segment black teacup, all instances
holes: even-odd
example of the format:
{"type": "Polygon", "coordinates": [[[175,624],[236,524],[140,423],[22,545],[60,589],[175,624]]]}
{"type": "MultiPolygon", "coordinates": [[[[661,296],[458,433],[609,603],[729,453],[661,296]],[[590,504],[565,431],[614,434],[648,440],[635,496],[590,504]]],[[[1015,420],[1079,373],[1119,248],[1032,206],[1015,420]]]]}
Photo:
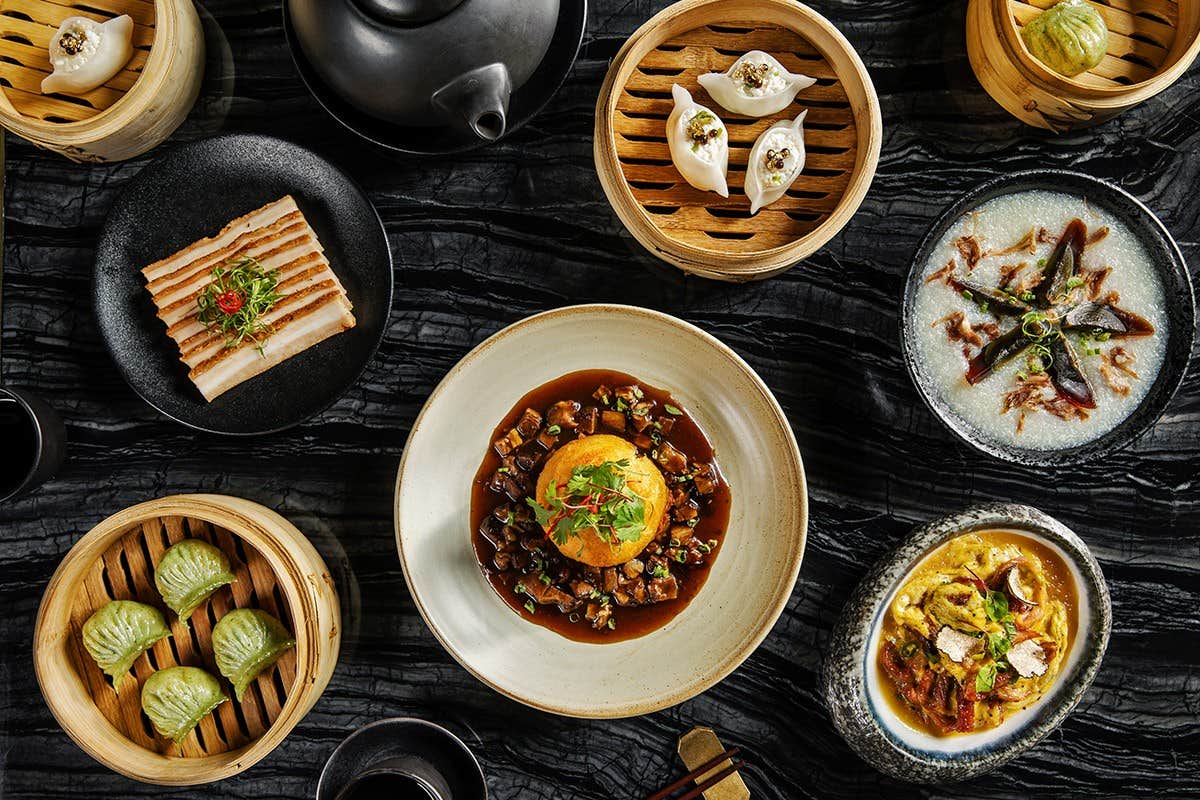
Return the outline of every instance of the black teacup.
{"type": "Polygon", "coordinates": [[[33,490],[53,476],[62,464],[66,450],[66,431],[61,419],[48,404],[25,391],[9,388],[0,388],[0,502],[14,498],[33,490]]]}
{"type": "Polygon", "coordinates": [[[478,762],[463,742],[443,727],[415,718],[393,718],[369,724],[350,735],[336,748],[326,764],[317,787],[316,800],[487,800],[486,783],[478,762]]]}
{"type": "Polygon", "coordinates": [[[451,800],[450,790],[441,775],[431,768],[429,763],[419,759],[401,757],[376,763],[356,776],[337,796],[337,800],[451,800]]]}

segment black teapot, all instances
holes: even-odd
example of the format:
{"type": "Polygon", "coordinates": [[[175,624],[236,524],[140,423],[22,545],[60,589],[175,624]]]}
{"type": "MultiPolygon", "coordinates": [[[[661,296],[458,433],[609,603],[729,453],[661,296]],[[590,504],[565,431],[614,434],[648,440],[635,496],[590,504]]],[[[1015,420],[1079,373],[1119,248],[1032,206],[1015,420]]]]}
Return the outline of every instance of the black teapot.
{"type": "Polygon", "coordinates": [[[288,10],[301,48],[313,68],[330,88],[351,104],[372,116],[404,126],[453,126],[489,142],[504,134],[510,93],[527,81],[544,57],[553,38],[558,18],[559,0],[288,0],[288,10]]]}

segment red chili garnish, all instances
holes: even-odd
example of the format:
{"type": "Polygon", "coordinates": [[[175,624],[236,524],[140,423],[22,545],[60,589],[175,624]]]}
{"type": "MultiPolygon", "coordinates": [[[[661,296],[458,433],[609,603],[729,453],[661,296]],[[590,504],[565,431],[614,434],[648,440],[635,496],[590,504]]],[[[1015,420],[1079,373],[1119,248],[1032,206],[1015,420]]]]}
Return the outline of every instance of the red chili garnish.
{"type": "Polygon", "coordinates": [[[231,289],[218,294],[215,299],[218,306],[224,313],[232,315],[240,311],[244,304],[244,299],[241,293],[235,290],[231,289]]]}

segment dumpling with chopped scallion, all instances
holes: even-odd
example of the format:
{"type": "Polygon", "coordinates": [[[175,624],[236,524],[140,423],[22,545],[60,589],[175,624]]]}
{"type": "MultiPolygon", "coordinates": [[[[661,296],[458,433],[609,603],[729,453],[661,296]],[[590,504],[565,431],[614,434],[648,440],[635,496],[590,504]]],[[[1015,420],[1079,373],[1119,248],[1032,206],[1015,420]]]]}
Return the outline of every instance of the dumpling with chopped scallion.
{"type": "Polygon", "coordinates": [[[180,743],[198,723],[218,706],[229,699],[223,691],[217,678],[202,669],[188,666],[176,666],[157,671],[145,681],[141,694],[141,707],[159,734],[180,743]]]}
{"type": "Polygon", "coordinates": [[[222,586],[235,582],[236,578],[231,570],[228,557],[218,548],[200,539],[184,539],[167,550],[155,569],[155,583],[166,604],[178,615],[180,622],[186,626],[193,611],[222,586]]]}
{"type": "Polygon", "coordinates": [[[784,120],[774,124],[760,135],[752,148],[748,163],[745,185],[746,194],[751,203],[751,214],[757,213],[759,209],[780,199],[790,187],[803,170],[806,156],[803,127],[807,111],[803,111],[791,122],[784,120]]]}
{"type": "Polygon", "coordinates": [[[711,110],[694,102],[690,93],[680,85],[674,84],[672,90],[675,105],[667,121],[667,136],[670,153],[674,164],[684,179],[692,186],[703,191],[714,191],[722,197],[727,197],[728,137],[724,124],[711,110]]]}
{"type": "Polygon", "coordinates": [[[238,609],[223,616],[212,629],[212,643],[215,660],[222,675],[233,684],[236,699],[240,702],[247,687],[254,678],[269,668],[288,650],[295,646],[295,639],[279,620],[263,611],[255,609],[238,609]]]}
{"type": "Polygon", "coordinates": [[[798,92],[813,85],[816,79],[804,75],[791,73],[774,57],[766,52],[755,50],[744,54],[725,72],[715,72],[699,75],[698,81],[718,104],[730,112],[755,117],[762,117],[780,112],[793,102],[798,92]]]}
{"type": "Polygon", "coordinates": [[[96,663],[112,680],[114,690],[119,692],[121,683],[136,659],[158,641],[170,635],[170,631],[162,614],[158,609],[143,603],[127,600],[114,600],[107,603],[90,616],[83,626],[82,635],[84,646],[96,663]]]}

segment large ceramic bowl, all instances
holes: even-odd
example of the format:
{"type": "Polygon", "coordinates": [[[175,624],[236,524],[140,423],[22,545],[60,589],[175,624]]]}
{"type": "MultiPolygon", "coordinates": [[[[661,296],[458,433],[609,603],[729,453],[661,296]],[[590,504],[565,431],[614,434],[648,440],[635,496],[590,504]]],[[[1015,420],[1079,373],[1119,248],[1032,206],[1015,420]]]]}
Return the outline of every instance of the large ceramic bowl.
{"type": "Polygon", "coordinates": [[[901,342],[906,364],[920,395],[951,432],[974,447],[997,458],[1034,466],[1052,466],[1079,463],[1097,458],[1128,445],[1148,430],[1160,417],[1183,380],[1191,356],[1195,331],[1194,297],[1188,269],[1180,249],[1160,220],[1139,200],[1111,183],[1080,173],[1050,168],[1013,173],[979,184],[941,214],[929,229],[916,251],[907,281],[901,310],[901,342]],[[1122,221],[1144,246],[1162,283],[1167,302],[1168,338],[1163,364],[1150,390],[1140,404],[1127,418],[1103,435],[1082,445],[1054,450],[1027,448],[999,441],[981,433],[948,404],[934,385],[934,378],[917,354],[914,306],[926,263],[943,236],[964,214],[997,197],[1029,190],[1048,190],[1078,195],[1122,221]]]}
{"type": "Polygon", "coordinates": [[[855,590],[835,628],[822,674],[823,693],[836,728],[860,757],[878,769],[904,780],[926,783],[961,780],[992,770],[1027,750],[1058,727],[1082,697],[1094,679],[1107,646],[1111,625],[1111,607],[1107,587],[1098,564],[1080,538],[1058,521],[1033,508],[1015,504],[985,504],[937,519],[918,528],[890,554],[878,561],[855,590]],[[1060,674],[1047,695],[990,731],[937,738],[907,725],[893,709],[875,668],[882,621],[897,591],[922,561],[945,543],[962,534],[987,530],[1015,531],[1043,544],[1061,557],[1073,580],[1078,602],[1077,627],[1060,674]]]}
{"type": "Polygon", "coordinates": [[[795,440],[779,404],[753,370],[727,346],[690,324],[657,312],[625,306],[591,305],[565,308],[527,318],[499,332],[468,354],[437,387],[417,420],[406,447],[397,480],[395,515],[397,542],[407,582],[424,619],[445,648],[470,672],[497,691],[541,710],[577,717],[617,717],[638,715],[680,703],[717,683],[748,657],[769,632],[792,592],[804,552],[807,512],[805,476],[795,440]],[[489,445],[493,428],[524,394],[566,373],[591,368],[620,370],[672,392],[707,433],[732,492],[732,505],[725,542],[702,590],[681,613],[663,627],[640,638],[602,644],[578,643],[519,617],[497,596],[482,574],[472,548],[469,511],[472,480],[489,445]]]}

